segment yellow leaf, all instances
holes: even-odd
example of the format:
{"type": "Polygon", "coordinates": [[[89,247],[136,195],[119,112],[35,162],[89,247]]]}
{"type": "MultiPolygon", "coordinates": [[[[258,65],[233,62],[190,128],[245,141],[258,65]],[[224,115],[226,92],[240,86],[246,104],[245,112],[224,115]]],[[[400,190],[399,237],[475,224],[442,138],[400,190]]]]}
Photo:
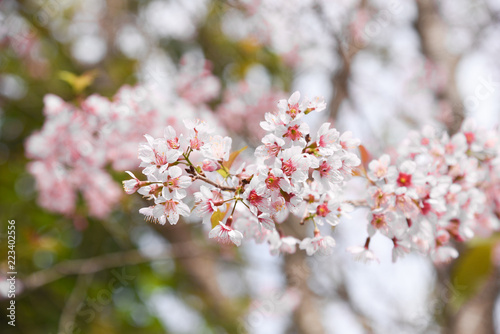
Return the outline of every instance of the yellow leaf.
{"type": "Polygon", "coordinates": [[[226,212],[222,212],[219,210],[218,210],[214,212],[211,217],[211,222],[212,228],[213,228],[219,224],[219,222],[223,220],[226,214],[226,212]]]}
{"type": "Polygon", "coordinates": [[[229,175],[229,173],[225,170],[221,168],[222,169],[217,170],[218,173],[225,178],[227,178],[229,175]]]}
{"type": "Polygon", "coordinates": [[[248,148],[248,146],[245,146],[239,150],[231,153],[228,161],[224,161],[223,163],[224,167],[228,170],[230,169],[232,165],[235,160],[239,155],[242,152],[248,148]]]}
{"type": "Polygon", "coordinates": [[[239,43],[240,48],[246,53],[249,54],[253,54],[260,50],[261,46],[256,38],[252,37],[241,40],[239,43]]]}

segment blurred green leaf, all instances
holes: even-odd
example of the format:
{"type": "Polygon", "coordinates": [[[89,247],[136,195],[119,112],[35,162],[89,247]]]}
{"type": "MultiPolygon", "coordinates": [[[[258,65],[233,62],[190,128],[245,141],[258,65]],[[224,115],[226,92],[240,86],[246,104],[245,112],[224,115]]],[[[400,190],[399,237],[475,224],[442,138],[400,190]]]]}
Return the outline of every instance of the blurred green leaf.
{"type": "Polygon", "coordinates": [[[491,238],[471,241],[469,245],[469,249],[461,255],[453,269],[451,277],[453,289],[456,291],[455,296],[450,302],[452,308],[457,310],[470,298],[474,296],[477,291],[484,282],[492,273],[494,268],[491,257],[493,248],[500,240],[500,236],[495,236],[491,238]]]}
{"type": "Polygon", "coordinates": [[[83,74],[79,76],[67,71],[59,71],[58,75],[60,79],[68,83],[72,88],[77,95],[84,91],[87,87],[91,85],[95,79],[98,73],[98,72],[95,68],[94,70],[88,71],[83,74]]]}

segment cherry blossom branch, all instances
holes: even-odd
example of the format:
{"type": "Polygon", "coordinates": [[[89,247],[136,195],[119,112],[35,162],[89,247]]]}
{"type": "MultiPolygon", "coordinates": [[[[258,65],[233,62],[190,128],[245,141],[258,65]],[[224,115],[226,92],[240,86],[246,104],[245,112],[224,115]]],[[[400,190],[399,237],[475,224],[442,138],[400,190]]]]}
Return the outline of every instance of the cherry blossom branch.
{"type": "MultiPolygon", "coordinates": [[[[188,147],[187,153],[184,153],[183,156],[187,162],[190,167],[188,171],[189,173],[194,174],[192,180],[201,180],[224,191],[229,191],[236,192],[237,188],[220,185],[210,180],[203,175],[199,173],[195,165],[190,161],[189,156],[193,150],[192,149],[191,147],[188,147]]],[[[220,166],[229,174],[229,173],[225,168],[221,162],[220,166]]]]}
{"type": "MultiPolygon", "coordinates": [[[[322,125],[315,136],[311,136],[308,125],[300,119],[312,111],[323,111],[327,106],[321,98],[299,103],[300,95],[297,91],[287,100],[280,100],[277,113],[267,113],[261,127],[268,132],[254,152],[256,162],[231,170],[232,163],[241,150],[231,153],[231,138],[210,135],[205,123],[187,123],[188,135],[181,145],[174,129],[168,126],[162,139],[146,136],[148,143],[140,146],[141,166],[145,167],[143,173],[158,185],[145,185],[131,174],[134,179],[123,182],[127,193],[138,192],[154,200],[154,205],[139,210],[148,219],[164,224],[176,224],[180,215],[187,216],[192,212],[213,226],[208,236],[222,243],[233,243],[239,247],[245,235],[259,242],[267,241],[273,253],[294,253],[298,244],[309,255],[330,249],[336,244],[332,236],[322,235],[323,224],[336,226],[343,215],[359,207],[369,207],[366,244],[347,248],[358,259],[365,261],[379,261],[369,248],[371,237],[376,233],[381,233],[393,242],[393,260],[415,250],[426,252],[437,262],[444,262],[459,256],[452,240],[460,242],[472,237],[475,223],[468,218],[483,214],[482,209],[487,198],[476,194],[490,190],[476,186],[484,180],[494,180],[498,163],[497,136],[495,132],[482,133],[472,120],[463,125],[462,132],[452,136],[442,135],[432,128],[413,135],[399,146],[400,156],[391,164],[391,156],[384,155],[377,160],[367,161],[368,153],[363,154],[363,175],[368,181],[366,199],[342,200],[344,188],[353,175],[359,175],[355,170],[362,162],[352,150],[360,146],[360,141],[347,132],[342,135],[328,123],[322,125]],[[285,235],[276,230],[276,223],[285,220],[289,214],[302,218],[301,225],[308,223],[314,226],[313,236],[300,239],[295,235],[285,235]],[[194,179],[204,181],[198,191],[194,190],[195,206],[192,211],[183,200],[194,179]],[[429,223],[434,233],[419,236],[414,227],[429,223]],[[230,206],[222,204],[232,200],[240,201],[249,209],[236,211],[236,202],[230,213],[230,206]],[[466,177],[471,168],[478,169],[481,179],[466,177]],[[187,177],[176,164],[182,160],[188,164],[187,177]],[[238,187],[221,185],[214,181],[222,177],[230,184],[238,184],[238,187]],[[193,163],[191,155],[194,151],[204,160],[193,163]],[[431,161],[429,170],[417,161],[431,161]],[[451,215],[443,215],[448,209],[451,215]],[[232,192],[230,196],[223,191],[232,192]]],[[[487,220],[490,212],[483,212],[487,220]]]]}

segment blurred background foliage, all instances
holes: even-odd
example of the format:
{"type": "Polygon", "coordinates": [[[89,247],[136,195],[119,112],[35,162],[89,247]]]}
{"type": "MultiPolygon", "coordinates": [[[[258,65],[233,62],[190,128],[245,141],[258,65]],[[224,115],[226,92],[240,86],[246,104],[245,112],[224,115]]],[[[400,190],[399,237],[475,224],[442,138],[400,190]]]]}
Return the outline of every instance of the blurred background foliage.
{"type": "MultiPolygon", "coordinates": [[[[201,229],[191,226],[187,229],[151,226],[137,213],[138,199],[126,196],[108,219],[101,221],[87,216],[83,201],[79,201],[77,215],[66,217],[50,213],[37,205],[34,180],[25,168],[28,161],[24,152],[24,140],[43,125],[43,96],[50,93],[75,103],[94,92],[110,98],[124,84],[133,85],[139,81],[140,57],[119,47],[118,39],[123,28],[131,27],[140,30],[144,28],[145,10],[153,1],[94,0],[90,1],[76,0],[16,1],[2,0],[0,4],[2,22],[0,40],[0,198],[2,254],[6,254],[6,220],[14,219],[16,223],[16,266],[19,286],[16,295],[16,328],[8,326],[4,318],[0,323],[0,333],[189,333],[192,324],[199,329],[196,333],[235,333],[241,330],[241,318],[247,311],[251,301],[248,286],[232,300],[218,300],[209,283],[196,281],[193,266],[203,268],[203,262],[179,262],[179,258],[200,256],[195,251],[204,251],[206,257],[221,257],[232,273],[241,273],[245,260],[232,249],[207,244],[201,229]],[[98,32],[100,40],[75,47],[80,30],[92,29],[98,32]],[[153,252],[153,260],[141,256],[140,243],[159,245],[160,253],[153,252]],[[178,250],[164,241],[173,239],[182,244],[178,250]],[[116,275],[128,277],[115,286],[116,275]]],[[[156,38],[145,39],[139,54],[162,51],[176,63],[187,50],[200,49],[224,87],[245,77],[249,68],[258,63],[268,71],[273,86],[289,92],[296,73],[284,56],[254,38],[235,40],[224,34],[221,19],[226,11],[244,8],[238,1],[211,1],[193,1],[205,9],[194,21],[194,32],[187,37],[182,34],[150,35],[156,38]]],[[[499,241],[498,236],[467,246],[447,279],[460,298],[446,299],[445,303],[454,313],[480,290],[488,279],[497,277],[491,259],[493,246],[499,241]]],[[[117,182],[125,178],[124,174],[111,172],[117,182]]],[[[9,300],[2,298],[0,306],[4,313],[9,300]]],[[[2,255],[0,262],[3,272],[6,267],[6,256],[2,255]]],[[[440,324],[446,323],[446,316],[435,315],[440,324]]],[[[234,278],[226,281],[231,286],[236,283],[234,278]]],[[[207,272],[207,280],[217,280],[207,272]]]]}

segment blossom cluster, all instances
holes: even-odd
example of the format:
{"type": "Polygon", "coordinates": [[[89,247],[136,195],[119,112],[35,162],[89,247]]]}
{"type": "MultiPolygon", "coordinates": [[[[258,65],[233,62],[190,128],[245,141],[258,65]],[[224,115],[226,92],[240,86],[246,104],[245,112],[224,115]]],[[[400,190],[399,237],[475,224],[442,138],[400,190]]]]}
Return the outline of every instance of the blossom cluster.
{"type": "Polygon", "coordinates": [[[369,162],[367,174],[370,183],[367,200],[371,209],[368,219],[368,237],[364,246],[351,249],[361,258],[365,260],[375,259],[374,255],[369,249],[370,240],[378,232],[393,241],[393,261],[412,250],[429,254],[435,262],[446,262],[458,256],[454,243],[468,240],[476,234],[484,235],[498,229],[499,225],[500,179],[499,136],[498,132],[479,129],[471,118],[464,122],[460,131],[451,137],[446,133],[440,133],[432,127],[426,127],[420,132],[414,132],[400,145],[397,158],[391,160],[388,154],[369,162]]]}
{"type": "MultiPolygon", "coordinates": [[[[231,151],[232,138],[214,133],[215,122],[210,113],[203,113],[218,88],[206,65],[199,66],[186,60],[173,99],[166,101],[143,87],[123,87],[111,100],[94,94],[76,104],[69,103],[54,95],[45,96],[46,121],[42,129],[31,136],[26,143],[26,155],[32,159],[27,168],[35,176],[41,206],[67,216],[76,213],[79,192],[93,217],[105,218],[122,195],[110,174],[110,168],[120,171],[136,170],[138,145],[144,181],[129,172],[131,179],[123,182],[127,194],[138,192],[153,204],[140,210],[148,219],[163,224],[176,224],[182,216],[199,218],[212,228],[208,236],[220,242],[240,245],[245,238],[268,244],[273,254],[294,253],[298,247],[311,255],[319,251],[329,253],[336,242],[328,232],[358,206],[369,206],[368,235],[364,246],[347,248],[358,258],[365,261],[377,259],[370,249],[370,243],[377,232],[393,242],[393,261],[412,251],[427,253],[436,262],[447,261],[458,256],[454,244],[479,235],[484,236],[499,228],[500,206],[500,147],[498,131],[480,130],[471,119],[465,121],[460,132],[451,136],[429,127],[409,135],[392,157],[386,154],[371,162],[364,154],[363,165],[356,152],[361,143],[348,132],[341,134],[326,122],[313,134],[304,119],[307,114],[324,110],[327,106],[321,98],[301,100],[297,91],[263,115],[261,143],[252,154],[243,150],[231,151]],[[343,196],[346,184],[355,175],[367,179],[366,197],[355,201],[345,200],[343,196]],[[202,114],[209,122],[196,119],[202,114]],[[306,237],[309,225],[312,233],[306,237]],[[180,122],[181,109],[184,121],[180,122]]],[[[257,97],[259,109],[269,108],[268,96],[257,97]]],[[[237,98],[228,97],[218,110],[229,109],[237,98]]]]}
{"type": "Polygon", "coordinates": [[[255,149],[253,163],[243,162],[235,166],[234,161],[241,150],[231,153],[232,138],[213,135],[206,123],[185,121],[186,131],[178,135],[172,127],[167,127],[163,137],[156,138],[146,135],[147,143],[141,145],[139,151],[140,165],[147,180],[142,181],[130,172],[132,179],[124,182],[125,191],[130,194],[136,191],[155,203],[139,211],[149,219],[164,224],[176,224],[181,216],[189,216],[191,211],[213,227],[208,236],[222,243],[233,243],[239,246],[243,238],[252,238],[259,242],[268,242],[273,253],[285,252],[294,253],[297,245],[311,255],[320,250],[328,253],[335,242],[332,237],[321,233],[318,225],[336,226],[341,216],[354,208],[342,199],[343,187],[353,174],[353,169],[360,164],[360,159],[351,151],[361,143],[348,132],[341,135],[326,122],[312,138],[308,126],[303,120],[303,116],[313,111],[320,112],[327,107],[321,98],[299,102],[301,96],[297,91],[287,100],[280,100],[275,111],[266,113],[261,126],[266,132],[261,145],[255,149]],[[300,217],[301,224],[309,223],[314,225],[314,235],[301,240],[294,236],[284,235],[280,226],[290,214],[300,217]],[[185,190],[197,183],[195,195],[193,210],[189,208],[185,190]]]}
{"type": "Polygon", "coordinates": [[[241,81],[236,84],[226,89],[224,93],[222,103],[216,108],[216,114],[221,123],[231,132],[241,135],[251,142],[259,142],[266,131],[259,126],[260,122],[268,110],[272,110],[275,106],[276,102],[284,97],[285,93],[278,90],[264,88],[259,90],[252,86],[246,81],[241,81]]]}
{"type": "Polygon", "coordinates": [[[44,108],[45,122],[42,129],[32,134],[26,142],[26,156],[32,160],[28,165],[28,170],[35,178],[39,204],[46,209],[69,216],[73,215],[77,210],[78,193],[80,192],[90,215],[102,219],[108,216],[123,194],[119,186],[111,177],[110,170],[121,171],[135,168],[137,163],[137,148],[147,132],[153,135],[161,135],[166,124],[176,128],[180,126],[179,116],[182,112],[183,117],[203,117],[212,124],[218,123],[208,110],[207,104],[218,95],[220,86],[217,78],[210,73],[208,66],[183,57],[172,93],[157,91],[156,86],[124,86],[110,99],[94,94],[76,103],[70,103],[55,95],[47,95],[44,99],[44,108]]]}

